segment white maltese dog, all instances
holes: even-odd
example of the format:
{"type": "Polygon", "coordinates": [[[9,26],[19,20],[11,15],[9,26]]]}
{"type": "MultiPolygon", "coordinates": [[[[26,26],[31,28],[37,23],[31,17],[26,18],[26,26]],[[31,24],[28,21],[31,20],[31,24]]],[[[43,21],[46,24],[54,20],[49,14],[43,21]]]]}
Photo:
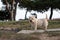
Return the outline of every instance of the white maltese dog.
{"type": "Polygon", "coordinates": [[[36,16],[33,15],[29,17],[29,23],[30,23],[32,27],[34,27],[35,30],[37,30],[37,27],[43,27],[45,31],[46,29],[47,31],[48,22],[47,15],[46,13],[46,18],[44,19],[38,19],[34,17],[36,16]]]}

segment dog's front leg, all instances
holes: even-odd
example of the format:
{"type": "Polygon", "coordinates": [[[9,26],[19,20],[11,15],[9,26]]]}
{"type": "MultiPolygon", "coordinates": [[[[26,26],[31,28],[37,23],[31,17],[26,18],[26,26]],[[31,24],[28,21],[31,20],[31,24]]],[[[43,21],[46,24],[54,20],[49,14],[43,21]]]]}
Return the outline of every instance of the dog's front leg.
{"type": "Polygon", "coordinates": [[[35,29],[34,28],[34,24],[31,23],[31,30],[35,29]]]}
{"type": "Polygon", "coordinates": [[[35,24],[35,32],[37,29],[37,21],[35,24]]]}

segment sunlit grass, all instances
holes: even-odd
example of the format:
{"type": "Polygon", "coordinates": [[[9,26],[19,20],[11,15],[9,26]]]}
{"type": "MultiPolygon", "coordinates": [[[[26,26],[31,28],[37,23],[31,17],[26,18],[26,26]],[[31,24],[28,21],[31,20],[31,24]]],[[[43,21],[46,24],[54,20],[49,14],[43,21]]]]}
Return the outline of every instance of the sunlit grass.
{"type": "MultiPolygon", "coordinates": [[[[17,27],[21,29],[21,30],[24,29],[30,30],[31,28],[29,23],[28,20],[22,20],[20,21],[16,21],[10,22],[12,21],[6,22],[0,22],[0,27],[17,27]]],[[[60,28],[60,21],[54,20],[49,20],[49,23],[48,28],[60,28]]],[[[40,29],[39,27],[38,29],[40,29]]]]}

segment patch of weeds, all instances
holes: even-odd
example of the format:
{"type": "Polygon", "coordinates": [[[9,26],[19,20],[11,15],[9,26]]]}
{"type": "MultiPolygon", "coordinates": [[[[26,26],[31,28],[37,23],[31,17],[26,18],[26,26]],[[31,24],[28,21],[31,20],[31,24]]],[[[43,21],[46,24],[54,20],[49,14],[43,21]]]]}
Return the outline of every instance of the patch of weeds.
{"type": "Polygon", "coordinates": [[[52,32],[47,32],[47,33],[49,37],[56,36],[60,36],[60,31],[54,31],[52,32]]]}

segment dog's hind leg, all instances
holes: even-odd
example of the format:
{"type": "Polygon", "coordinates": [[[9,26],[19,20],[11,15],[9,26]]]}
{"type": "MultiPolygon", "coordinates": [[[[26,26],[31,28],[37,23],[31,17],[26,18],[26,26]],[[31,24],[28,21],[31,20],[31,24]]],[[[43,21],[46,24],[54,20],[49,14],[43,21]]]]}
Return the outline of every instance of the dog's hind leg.
{"type": "Polygon", "coordinates": [[[47,26],[45,26],[45,31],[47,31],[47,26]]]}

